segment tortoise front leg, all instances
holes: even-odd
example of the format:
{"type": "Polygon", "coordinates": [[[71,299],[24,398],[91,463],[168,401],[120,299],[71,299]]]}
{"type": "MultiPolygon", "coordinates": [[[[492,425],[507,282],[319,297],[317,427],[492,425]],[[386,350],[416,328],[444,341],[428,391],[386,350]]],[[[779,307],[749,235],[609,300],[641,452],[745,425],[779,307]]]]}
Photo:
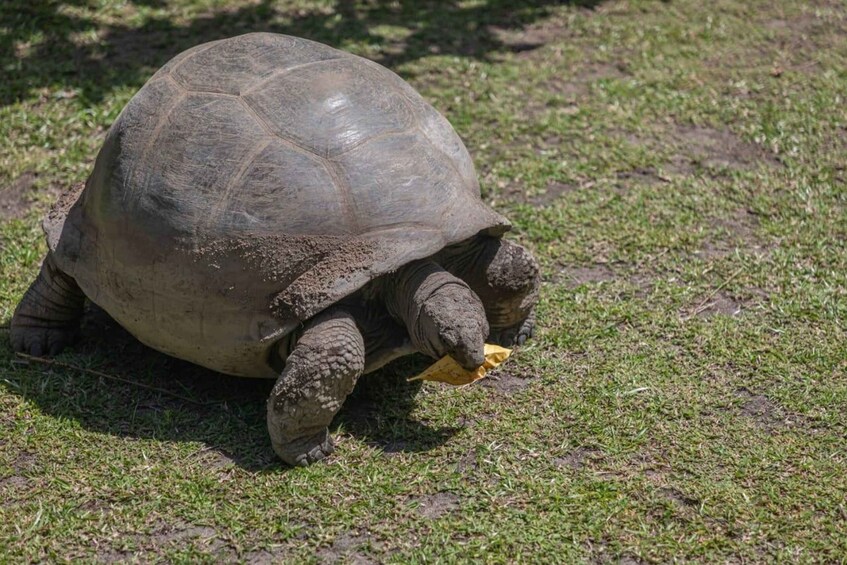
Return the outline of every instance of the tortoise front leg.
{"type": "Polygon", "coordinates": [[[78,323],[83,311],[85,296],[73,279],[58,268],[51,253],[48,253],[42,265],[39,275],[29,288],[16,309],[12,319],[10,328],[13,350],[37,356],[57,354],[71,342],[78,329],[78,323]]]}
{"type": "Polygon", "coordinates": [[[290,465],[305,466],[325,458],[333,451],[333,445],[328,433],[328,426],[364,370],[365,350],[362,336],[351,314],[344,310],[336,308],[322,313],[307,322],[305,330],[286,359],[285,368],[273,389],[267,405],[267,424],[274,450],[281,459],[290,465]]]}

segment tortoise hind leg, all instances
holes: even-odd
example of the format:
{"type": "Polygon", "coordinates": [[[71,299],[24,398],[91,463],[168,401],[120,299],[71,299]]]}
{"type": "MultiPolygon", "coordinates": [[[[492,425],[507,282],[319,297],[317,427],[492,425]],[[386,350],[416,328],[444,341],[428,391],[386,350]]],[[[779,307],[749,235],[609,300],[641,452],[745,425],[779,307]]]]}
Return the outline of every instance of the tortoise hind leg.
{"type": "Polygon", "coordinates": [[[345,310],[336,308],[322,313],[308,322],[304,331],[285,361],[286,366],[273,389],[267,405],[267,423],[274,450],[280,458],[290,465],[303,466],[319,461],[333,452],[333,446],[328,434],[328,426],[364,370],[365,360],[365,349],[362,336],[352,315],[345,310]]]}
{"type": "Polygon", "coordinates": [[[436,256],[436,260],[447,270],[466,282],[482,301],[490,327],[489,341],[505,346],[520,345],[533,335],[535,322],[534,306],[537,302],[540,283],[540,270],[537,262],[530,252],[522,246],[504,239],[481,236],[462,245],[445,249],[436,256]]]}
{"type": "Polygon", "coordinates": [[[37,356],[58,354],[66,345],[70,344],[77,333],[79,320],[82,315],[85,297],[73,278],[61,271],[56,264],[52,254],[48,253],[42,265],[39,275],[29,288],[15,311],[11,323],[11,341],[14,350],[37,356]]]}

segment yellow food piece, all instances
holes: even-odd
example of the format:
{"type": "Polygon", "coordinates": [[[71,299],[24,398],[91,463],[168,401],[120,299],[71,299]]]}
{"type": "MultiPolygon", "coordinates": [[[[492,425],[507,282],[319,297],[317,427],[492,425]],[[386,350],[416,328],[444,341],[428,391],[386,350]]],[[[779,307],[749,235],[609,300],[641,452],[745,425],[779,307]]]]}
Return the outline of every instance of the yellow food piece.
{"type": "Polygon", "coordinates": [[[487,372],[503,363],[510,355],[513,350],[490,344],[484,344],[484,351],[485,359],[483,365],[474,370],[470,371],[463,368],[450,356],[445,356],[418,375],[408,379],[408,381],[421,380],[444,382],[456,386],[469,384],[483,378],[487,372]]]}

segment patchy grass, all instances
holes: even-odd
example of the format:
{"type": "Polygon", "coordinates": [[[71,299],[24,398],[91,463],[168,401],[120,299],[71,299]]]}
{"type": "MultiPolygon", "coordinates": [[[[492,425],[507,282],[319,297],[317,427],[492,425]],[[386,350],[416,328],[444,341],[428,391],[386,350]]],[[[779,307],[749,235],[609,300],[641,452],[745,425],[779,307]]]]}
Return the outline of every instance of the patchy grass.
{"type": "Polygon", "coordinates": [[[37,221],[58,190],[87,176],[105,132],[122,107],[158,66],[189,45],[254,29],[308,36],[380,61],[405,77],[451,120],[476,158],[485,198],[515,222],[515,237],[536,251],[545,271],[538,335],[483,386],[453,389],[427,383],[419,390],[402,381],[427,362],[412,358],[364,380],[335,425],[338,453],[326,464],[290,471],[275,461],[264,429],[264,400],[271,384],[223,377],[145,349],[96,311],[87,315],[83,342],[48,366],[14,357],[0,329],[0,546],[6,560],[325,562],[526,561],[842,561],[847,553],[847,444],[847,190],[847,9],[840,0],[582,1],[349,2],[9,0],[0,5],[0,317],[6,324],[45,252],[37,221]]]}

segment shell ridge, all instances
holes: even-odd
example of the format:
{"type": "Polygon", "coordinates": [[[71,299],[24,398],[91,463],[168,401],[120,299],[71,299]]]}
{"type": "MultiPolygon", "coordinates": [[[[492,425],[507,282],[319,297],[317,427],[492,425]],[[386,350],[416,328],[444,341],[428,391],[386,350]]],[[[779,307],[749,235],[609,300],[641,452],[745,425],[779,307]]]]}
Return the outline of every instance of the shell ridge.
{"type": "MultiPolygon", "coordinates": [[[[460,180],[465,184],[465,179],[461,172],[456,164],[455,159],[443,150],[438,144],[433,141],[431,137],[427,135],[424,129],[419,124],[416,129],[433,149],[446,160],[450,167],[460,180]]],[[[453,205],[455,205],[454,201],[453,205]]]]}
{"type": "Polygon", "coordinates": [[[245,96],[264,86],[269,81],[282,75],[307,67],[341,59],[345,57],[334,57],[332,58],[310,61],[289,67],[275,69],[269,73],[265,74],[248,88],[242,91],[238,91],[240,96],[245,96]]]}
{"type": "Polygon", "coordinates": [[[240,182],[246,172],[259,156],[271,143],[274,139],[269,137],[260,142],[244,157],[241,165],[236,173],[228,182],[218,200],[212,208],[205,222],[206,226],[213,225],[220,217],[223,213],[223,209],[236,185],[240,182]]]}
{"type": "Polygon", "coordinates": [[[352,197],[350,186],[342,177],[339,171],[340,165],[328,159],[320,158],[323,165],[332,178],[337,192],[341,198],[344,217],[353,232],[358,235],[361,230],[361,225],[355,212],[355,203],[352,197]]]}
{"type": "Polygon", "coordinates": [[[371,229],[361,237],[372,237],[376,235],[383,235],[390,232],[397,231],[406,230],[413,227],[420,231],[437,232],[440,236],[441,230],[434,228],[430,225],[422,222],[416,222],[407,221],[403,222],[399,222],[376,229],[371,229]]]}
{"type": "Polygon", "coordinates": [[[333,155],[327,159],[331,161],[337,158],[347,154],[373,141],[379,140],[387,137],[400,135],[409,133],[417,128],[417,124],[403,129],[386,131],[375,136],[363,139],[347,149],[339,153],[333,155]]]}
{"type": "Polygon", "coordinates": [[[196,52],[190,54],[179,61],[168,71],[168,76],[173,76],[173,80],[179,84],[184,90],[188,90],[188,88],[180,82],[178,77],[174,73],[185,63],[189,61],[198,55],[204,53],[212,48],[222,40],[210,42],[205,48],[197,50],[196,52]]]}
{"type": "Polygon", "coordinates": [[[241,96],[236,96],[244,107],[265,131],[265,132],[281,141],[292,148],[319,158],[323,160],[323,157],[307,147],[305,147],[294,141],[280,135],[268,124],[266,119],[261,116],[249,103],[248,101],[241,96]]]}
{"type": "MultiPolygon", "coordinates": [[[[421,126],[421,122],[418,118],[418,112],[413,111],[412,114],[415,121],[415,128],[427,141],[433,148],[446,158],[450,166],[460,179],[464,179],[463,175],[455,163],[455,159],[448,154],[440,147],[432,139],[421,126]]],[[[407,94],[400,89],[398,89],[399,94],[403,97],[410,106],[414,109],[415,105],[413,101],[409,98],[407,94]]]]}
{"type": "Polygon", "coordinates": [[[159,80],[168,82],[174,86],[180,93],[185,94],[189,93],[191,91],[183,85],[174,77],[169,73],[167,73],[159,80]]]}
{"type": "Polygon", "coordinates": [[[140,158],[134,160],[132,168],[125,177],[122,195],[122,200],[125,204],[128,201],[137,199],[140,195],[136,195],[136,183],[134,183],[136,173],[141,163],[146,163],[151,151],[156,145],[158,138],[165,126],[170,120],[170,115],[176,107],[184,101],[188,94],[183,90],[175,97],[170,102],[160,116],[143,149],[142,149],[140,158]]]}

